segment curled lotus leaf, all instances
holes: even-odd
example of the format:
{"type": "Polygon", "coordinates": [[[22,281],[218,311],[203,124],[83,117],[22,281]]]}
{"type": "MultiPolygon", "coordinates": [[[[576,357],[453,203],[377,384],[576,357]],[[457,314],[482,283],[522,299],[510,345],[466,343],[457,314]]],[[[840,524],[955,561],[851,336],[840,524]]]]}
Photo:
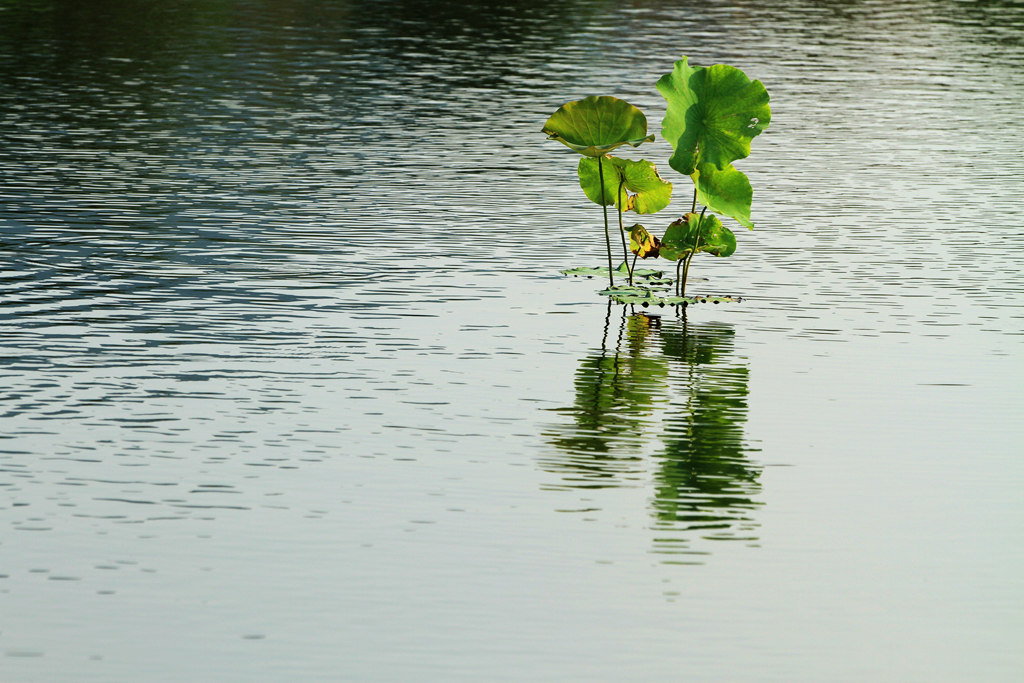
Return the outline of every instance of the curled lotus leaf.
{"type": "Polygon", "coordinates": [[[696,213],[689,213],[673,223],[667,228],[661,244],[660,255],[666,259],[677,261],[686,257],[692,252],[707,252],[716,256],[727,257],[736,251],[735,235],[714,215],[706,215],[702,217],[696,213]]]}
{"type": "Polygon", "coordinates": [[[631,193],[624,208],[639,214],[648,214],[655,213],[665,208],[671,201],[673,184],[661,178],[655,165],[647,160],[635,161],[617,158],[612,161],[620,168],[625,189],[631,193]]]}
{"type": "Polygon", "coordinates": [[[673,72],[663,75],[656,87],[668,103],[661,134],[672,144],[674,152],[669,162],[671,167],[685,175],[691,175],[701,164],[712,164],[722,170],[736,160],[749,156],[751,140],[762,132],[770,123],[771,115],[768,93],[760,81],[749,79],[740,69],[722,64],[705,67],[691,67],[685,56],[675,63],[673,72]]]}
{"type": "Polygon", "coordinates": [[[746,175],[731,165],[721,170],[712,164],[701,164],[692,175],[697,192],[698,201],[708,207],[710,211],[733,218],[748,229],[754,229],[750,218],[752,195],[752,188],[746,175]]]}
{"type": "Polygon", "coordinates": [[[630,250],[640,258],[658,258],[660,247],[660,241],[656,236],[652,234],[641,224],[635,224],[629,229],[630,239],[630,250]]]}
{"type": "Polygon", "coordinates": [[[604,182],[604,204],[609,206],[622,204],[622,210],[631,210],[639,214],[650,214],[664,209],[671,201],[673,184],[661,178],[654,164],[646,160],[635,161],[616,157],[584,157],[579,161],[578,172],[581,187],[588,198],[595,203],[602,204],[601,181],[602,175],[604,182]],[[602,169],[597,168],[600,161],[602,169]]]}
{"type": "Polygon", "coordinates": [[[590,157],[602,156],[625,144],[635,147],[654,140],[654,135],[647,135],[647,121],[645,115],[636,107],[621,99],[609,96],[591,96],[561,106],[547,121],[542,130],[551,139],[557,140],[580,154],[590,157]]]}

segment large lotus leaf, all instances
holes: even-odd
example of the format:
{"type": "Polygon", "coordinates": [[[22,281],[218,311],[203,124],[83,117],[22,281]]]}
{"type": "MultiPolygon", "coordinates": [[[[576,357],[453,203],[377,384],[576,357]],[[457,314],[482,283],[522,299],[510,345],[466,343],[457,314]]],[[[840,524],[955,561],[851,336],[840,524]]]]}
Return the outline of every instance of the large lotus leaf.
{"type": "MultiPolygon", "coordinates": [[[[617,205],[621,182],[623,178],[621,167],[613,162],[622,161],[608,156],[600,158],[601,169],[598,168],[599,158],[591,157],[582,157],[578,166],[578,174],[581,187],[588,198],[593,202],[602,205],[601,183],[600,179],[603,174],[604,186],[604,205],[609,206],[617,205]]],[[[624,187],[621,192],[623,200],[627,200],[628,194],[624,187]]]]}
{"type": "Polygon", "coordinates": [[[670,160],[670,166],[684,175],[691,175],[701,163],[710,163],[721,169],[750,154],[750,141],[769,125],[771,115],[768,93],[759,80],[752,81],[740,70],[731,66],[720,64],[709,67],[690,67],[685,56],[675,63],[673,72],[663,75],[656,87],[668,103],[661,134],[673,145],[674,152],[670,160]]]}
{"type": "Polygon", "coordinates": [[[654,140],[654,135],[647,135],[647,119],[639,109],[625,101],[611,96],[591,96],[584,99],[567,103],[560,108],[548,120],[541,131],[581,154],[590,157],[602,156],[625,144],[635,147],[654,140]]]}
{"type": "Polygon", "coordinates": [[[665,258],[674,261],[684,258],[694,251],[699,252],[705,251],[714,255],[723,257],[731,255],[736,249],[735,235],[714,215],[702,215],[695,213],[689,213],[674,222],[667,228],[661,244],[660,255],[665,258]]]}
{"type": "Polygon", "coordinates": [[[624,208],[640,214],[648,214],[655,213],[665,208],[671,201],[673,184],[661,178],[654,164],[646,160],[633,161],[626,159],[613,158],[612,160],[620,169],[624,182],[625,189],[631,194],[624,208]]]}
{"type": "Polygon", "coordinates": [[[660,244],[660,240],[654,235],[648,232],[646,228],[640,224],[635,224],[630,229],[630,250],[640,258],[657,258],[659,254],[660,244]]]}
{"type": "Polygon", "coordinates": [[[733,218],[750,230],[754,227],[750,217],[752,197],[752,188],[746,175],[731,165],[723,169],[719,169],[712,164],[701,164],[692,175],[696,188],[698,201],[708,207],[710,211],[733,218]]]}

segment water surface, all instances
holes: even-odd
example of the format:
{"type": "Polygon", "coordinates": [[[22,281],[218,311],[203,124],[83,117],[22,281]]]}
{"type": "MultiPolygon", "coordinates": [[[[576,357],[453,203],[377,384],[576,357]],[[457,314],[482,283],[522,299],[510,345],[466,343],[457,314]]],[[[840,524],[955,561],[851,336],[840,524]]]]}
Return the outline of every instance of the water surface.
{"type": "MultiPolygon", "coordinates": [[[[1024,663],[1018,646],[1024,630],[1021,365],[1024,169],[1016,127],[1024,91],[1024,10],[1015,2],[978,2],[560,3],[303,2],[71,3],[0,1],[0,506],[0,678],[13,681],[212,680],[1015,680],[1024,663]],[[656,311],[609,306],[593,280],[563,278],[560,269],[603,261],[599,210],[577,189],[574,155],[538,131],[559,104],[591,94],[616,94],[645,109],[656,134],[665,108],[652,84],[683,53],[695,64],[734,63],[772,92],[773,122],[739,166],[753,183],[755,232],[740,231],[734,257],[695,259],[692,288],[743,295],[743,303],[656,311]]],[[[667,143],[636,149],[670,176],[667,143]]]]}

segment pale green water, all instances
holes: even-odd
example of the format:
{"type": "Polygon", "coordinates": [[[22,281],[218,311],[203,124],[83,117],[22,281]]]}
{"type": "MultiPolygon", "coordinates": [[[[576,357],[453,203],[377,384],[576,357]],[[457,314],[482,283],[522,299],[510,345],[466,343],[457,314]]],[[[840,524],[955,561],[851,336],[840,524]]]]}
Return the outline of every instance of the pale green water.
{"type": "MultiPolygon", "coordinates": [[[[1024,165],[1017,123],[1024,94],[1024,9],[1018,2],[578,3],[481,3],[448,8],[425,2],[123,4],[0,3],[0,437],[0,679],[5,681],[358,680],[1015,681],[1023,667],[1024,618],[1021,363],[1024,165]],[[694,261],[694,289],[743,294],[745,302],[673,312],[608,308],[595,281],[562,279],[561,267],[601,263],[600,212],[577,189],[574,156],[538,130],[561,103],[590,94],[618,94],[645,109],[656,133],[664,107],[652,84],[682,53],[698,64],[730,62],[768,85],[774,119],[741,166],[754,184],[756,233],[740,232],[734,257],[694,261]]],[[[638,149],[669,175],[665,142],[638,149]]]]}

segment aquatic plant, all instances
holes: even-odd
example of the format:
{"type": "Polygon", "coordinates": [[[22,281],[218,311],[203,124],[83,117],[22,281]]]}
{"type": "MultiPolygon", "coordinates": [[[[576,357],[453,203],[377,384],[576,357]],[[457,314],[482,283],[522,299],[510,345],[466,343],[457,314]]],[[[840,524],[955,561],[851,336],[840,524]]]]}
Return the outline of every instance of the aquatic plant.
{"type": "MultiPolygon", "coordinates": [[[[726,216],[753,230],[751,218],[752,189],[748,178],[732,164],[750,155],[750,142],[770,124],[771,116],[768,93],[760,81],[749,79],[739,68],[721,64],[705,67],[690,66],[685,55],[655,85],[667,104],[661,133],[674,149],[668,165],[692,180],[694,188],[690,210],[668,226],[661,240],[640,223],[630,227],[628,252],[621,212],[628,209],[644,215],[662,210],[671,202],[672,183],[662,179],[652,162],[613,158],[609,152],[625,144],[636,146],[654,138],[647,134],[646,116],[635,107],[614,97],[591,97],[564,105],[549,119],[542,131],[585,156],[577,166],[581,187],[588,198],[603,207],[608,264],[609,288],[601,292],[621,301],[637,299],[666,303],[669,299],[655,296],[648,286],[634,283],[635,259],[663,257],[676,263],[676,299],[685,299],[685,285],[693,255],[702,252],[725,258],[736,250],[736,237],[717,216],[726,216]],[[609,205],[617,205],[625,261],[618,269],[613,268],[607,214],[609,205]],[[613,276],[617,269],[628,277],[629,287],[615,287],[613,276]],[[635,254],[630,264],[628,253],[635,254]]],[[[718,300],[732,300],[731,296],[714,298],[718,300]]]]}
{"type": "Polygon", "coordinates": [[[578,170],[583,188],[589,198],[602,206],[608,261],[609,286],[614,287],[610,234],[608,226],[607,206],[618,202],[624,175],[617,166],[603,163],[609,152],[625,144],[635,147],[654,140],[654,135],[647,135],[647,118],[639,109],[625,101],[611,96],[592,96],[562,105],[546,122],[542,131],[583,156],[578,170]],[[592,182],[583,182],[584,175],[595,164],[597,171],[596,192],[592,182]],[[611,182],[611,188],[605,182],[605,166],[611,166],[607,176],[611,182]],[[589,159],[595,159],[596,163],[583,164],[589,159]]]}

